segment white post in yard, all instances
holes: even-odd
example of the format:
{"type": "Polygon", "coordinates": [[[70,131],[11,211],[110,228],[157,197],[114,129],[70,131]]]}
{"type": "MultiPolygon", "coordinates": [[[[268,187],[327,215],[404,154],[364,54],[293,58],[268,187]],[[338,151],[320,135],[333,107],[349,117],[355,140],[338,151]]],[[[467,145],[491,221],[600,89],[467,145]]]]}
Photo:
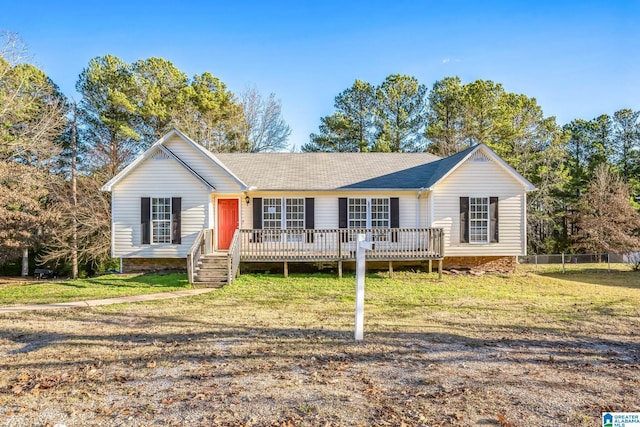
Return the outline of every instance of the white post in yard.
{"type": "Polygon", "coordinates": [[[365,234],[358,234],[357,237],[356,260],[356,302],[355,325],[355,340],[363,340],[364,309],[365,270],[366,260],[366,250],[371,250],[372,247],[370,242],[365,242],[365,234]]]}

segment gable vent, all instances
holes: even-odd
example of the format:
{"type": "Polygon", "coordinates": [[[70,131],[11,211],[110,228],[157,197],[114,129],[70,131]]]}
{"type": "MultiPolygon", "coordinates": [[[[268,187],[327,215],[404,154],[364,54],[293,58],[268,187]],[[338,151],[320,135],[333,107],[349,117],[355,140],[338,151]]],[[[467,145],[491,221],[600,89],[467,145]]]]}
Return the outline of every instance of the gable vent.
{"type": "Polygon", "coordinates": [[[155,152],[151,157],[152,160],[168,160],[169,158],[165,153],[159,150],[155,152]]]}
{"type": "Polygon", "coordinates": [[[471,156],[469,160],[473,162],[490,162],[491,160],[485,153],[479,150],[478,150],[471,156]]]}

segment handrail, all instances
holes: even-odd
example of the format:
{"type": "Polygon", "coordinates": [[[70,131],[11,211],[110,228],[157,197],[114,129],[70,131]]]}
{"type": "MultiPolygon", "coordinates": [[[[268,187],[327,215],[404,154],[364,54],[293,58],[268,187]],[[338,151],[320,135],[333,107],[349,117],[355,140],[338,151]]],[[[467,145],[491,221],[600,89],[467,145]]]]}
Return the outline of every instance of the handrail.
{"type": "Polygon", "coordinates": [[[189,283],[194,283],[195,279],[195,268],[199,259],[201,255],[200,247],[202,243],[204,236],[204,229],[199,232],[199,233],[194,241],[187,254],[187,271],[189,283]]]}
{"type": "Polygon", "coordinates": [[[229,247],[227,255],[227,282],[232,283],[238,271],[240,260],[241,246],[240,233],[238,229],[236,229],[229,247]]]}
{"type": "Polygon", "coordinates": [[[196,268],[201,257],[213,251],[213,229],[202,229],[199,233],[194,241],[187,254],[187,271],[189,283],[194,283],[195,281],[196,268]]]}

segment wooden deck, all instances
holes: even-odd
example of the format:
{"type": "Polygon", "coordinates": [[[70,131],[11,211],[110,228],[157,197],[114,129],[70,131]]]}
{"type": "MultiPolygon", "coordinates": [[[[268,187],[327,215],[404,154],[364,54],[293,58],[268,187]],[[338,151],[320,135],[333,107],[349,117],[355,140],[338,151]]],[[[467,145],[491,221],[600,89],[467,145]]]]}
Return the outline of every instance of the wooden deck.
{"type": "MultiPolygon", "coordinates": [[[[438,261],[438,269],[441,273],[444,248],[443,230],[439,228],[386,228],[382,229],[313,229],[291,230],[240,229],[235,232],[230,248],[227,253],[228,263],[228,281],[231,282],[236,275],[241,262],[283,263],[286,276],[289,262],[337,262],[340,276],[342,271],[342,261],[355,261],[356,239],[357,234],[364,234],[366,240],[372,242],[372,249],[367,251],[366,258],[372,261],[388,261],[391,273],[393,261],[438,261]]],[[[213,251],[214,230],[203,230],[192,247],[187,258],[190,282],[194,279],[200,259],[213,251]]]]}
{"type": "Polygon", "coordinates": [[[239,230],[240,262],[272,262],[276,261],[309,262],[347,261],[355,260],[356,235],[364,233],[367,241],[372,242],[372,250],[367,252],[367,259],[384,261],[423,260],[435,260],[443,258],[442,237],[442,229],[424,228],[426,229],[334,229],[312,230],[239,230]]]}

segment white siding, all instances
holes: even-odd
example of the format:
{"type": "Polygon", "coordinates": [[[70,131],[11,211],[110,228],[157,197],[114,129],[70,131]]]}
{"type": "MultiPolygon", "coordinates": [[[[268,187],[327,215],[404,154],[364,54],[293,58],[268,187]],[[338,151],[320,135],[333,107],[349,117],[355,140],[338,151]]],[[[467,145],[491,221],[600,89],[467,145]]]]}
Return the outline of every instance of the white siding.
{"type": "MultiPolygon", "coordinates": [[[[339,198],[344,197],[399,197],[399,203],[400,228],[414,228],[417,224],[417,191],[389,192],[365,192],[361,191],[347,192],[333,192],[254,192],[250,194],[251,200],[248,206],[242,201],[242,229],[253,229],[253,197],[310,197],[315,199],[314,204],[315,217],[314,221],[316,229],[338,229],[339,198]]],[[[426,227],[428,210],[427,209],[426,194],[423,194],[420,201],[421,205],[420,211],[421,217],[420,226],[426,227]]]]}
{"type": "Polygon", "coordinates": [[[524,227],[523,222],[525,205],[525,193],[523,185],[494,161],[477,162],[471,161],[466,161],[434,189],[433,227],[443,227],[445,237],[445,256],[484,256],[519,255],[524,254],[524,227]],[[480,244],[460,243],[460,229],[459,198],[468,196],[495,196],[499,198],[498,204],[499,220],[499,243],[480,244]]]}
{"type": "Polygon", "coordinates": [[[211,184],[215,187],[217,193],[237,193],[241,190],[241,186],[227,173],[214,164],[211,160],[205,157],[205,155],[178,136],[175,135],[163,144],[191,168],[211,184]]]}
{"type": "Polygon", "coordinates": [[[113,236],[113,257],[158,258],[184,258],[199,232],[203,229],[208,211],[209,193],[202,183],[173,159],[147,159],[112,188],[113,236]],[[182,239],[180,245],[172,244],[161,244],[141,245],[141,226],[140,221],[141,197],[182,197],[181,233],[182,239]]]}

